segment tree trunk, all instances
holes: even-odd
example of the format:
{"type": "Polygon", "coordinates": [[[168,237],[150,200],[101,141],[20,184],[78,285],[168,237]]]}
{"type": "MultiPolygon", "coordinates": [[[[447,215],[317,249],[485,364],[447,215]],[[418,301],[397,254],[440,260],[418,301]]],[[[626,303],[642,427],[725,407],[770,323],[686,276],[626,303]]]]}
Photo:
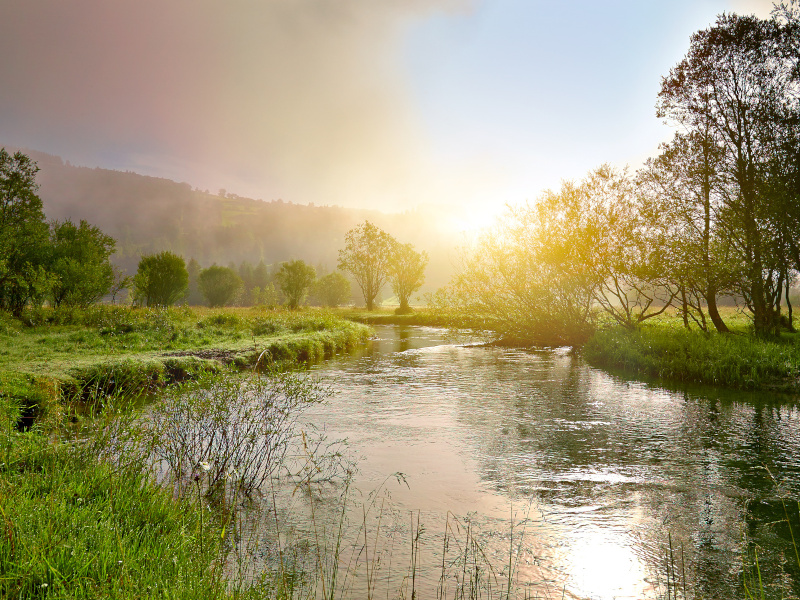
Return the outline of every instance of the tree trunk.
{"type": "Polygon", "coordinates": [[[682,314],[684,326],[687,330],[690,330],[689,319],[689,310],[685,286],[681,285],[681,298],[682,314]]]}
{"type": "Polygon", "coordinates": [[[717,332],[722,333],[729,333],[729,329],[722,319],[719,313],[716,301],[716,292],[711,285],[709,287],[705,298],[709,315],[714,326],[717,332]]]}

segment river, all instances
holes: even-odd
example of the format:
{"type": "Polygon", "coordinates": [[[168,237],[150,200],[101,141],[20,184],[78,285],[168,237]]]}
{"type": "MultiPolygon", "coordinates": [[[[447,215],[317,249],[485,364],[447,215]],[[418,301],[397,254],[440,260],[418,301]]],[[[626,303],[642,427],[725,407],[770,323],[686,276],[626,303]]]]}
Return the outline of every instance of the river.
{"type": "MultiPolygon", "coordinates": [[[[746,564],[758,546],[760,567],[768,594],[797,594],[800,577],[781,499],[800,498],[800,413],[792,397],[703,388],[675,389],[619,377],[591,367],[568,349],[533,351],[484,347],[439,329],[379,326],[371,346],[355,355],[333,359],[314,368],[314,374],[332,385],[332,397],[307,411],[305,421],[332,439],[347,439],[345,454],[358,462],[349,489],[347,527],[355,537],[342,543],[337,597],[411,597],[411,587],[419,598],[456,597],[471,572],[494,590],[506,589],[508,571],[513,572],[514,597],[595,598],[743,597],[742,578],[755,572],[746,564]]],[[[341,489],[323,493],[301,512],[315,524],[294,525],[319,540],[320,530],[335,531],[341,504],[332,500],[341,489]]],[[[800,539],[797,501],[785,505],[800,539]]]]}

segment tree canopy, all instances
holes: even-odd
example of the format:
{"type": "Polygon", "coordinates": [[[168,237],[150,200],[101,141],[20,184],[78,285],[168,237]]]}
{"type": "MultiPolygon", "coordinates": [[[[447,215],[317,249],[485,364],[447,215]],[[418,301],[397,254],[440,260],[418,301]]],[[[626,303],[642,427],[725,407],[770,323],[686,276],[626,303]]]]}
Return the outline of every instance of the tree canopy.
{"type": "Polygon", "coordinates": [[[184,295],[188,287],[188,272],[183,258],[169,251],[165,251],[157,254],[143,256],[140,260],[134,280],[134,301],[147,306],[168,306],[173,304],[184,295]]]}
{"type": "Polygon", "coordinates": [[[412,294],[421,288],[424,281],[424,274],[428,261],[428,256],[426,252],[417,252],[411,243],[395,243],[390,259],[389,270],[389,275],[392,289],[399,301],[398,314],[404,314],[410,312],[409,300],[412,294]]]}
{"type": "Polygon", "coordinates": [[[243,285],[241,277],[231,268],[214,265],[206,269],[201,270],[198,277],[198,286],[203,296],[211,307],[219,307],[224,306],[232,302],[243,285]]]}
{"type": "Polygon", "coordinates": [[[49,289],[53,277],[46,271],[49,230],[45,220],[41,200],[36,193],[38,186],[35,179],[39,168],[30,158],[20,152],[10,155],[3,147],[0,151],[0,308],[19,316],[27,302],[33,298],[43,296],[49,289]]]}
{"type": "Polygon", "coordinates": [[[52,244],[49,268],[55,276],[51,292],[54,307],[63,304],[85,307],[96,302],[110,291],[115,280],[115,274],[109,259],[115,248],[115,240],[101,232],[98,228],[83,221],[77,226],[69,220],[61,223],[53,223],[51,236],[52,244]]]}
{"type": "Polygon", "coordinates": [[[316,272],[314,268],[300,259],[282,263],[280,270],[275,275],[278,282],[280,289],[286,298],[287,306],[291,309],[297,309],[305,299],[309,290],[314,283],[316,278],[316,272]]]}
{"type": "Polygon", "coordinates": [[[316,283],[314,290],[314,295],[319,303],[325,306],[334,307],[347,303],[350,299],[351,295],[351,285],[349,280],[339,271],[334,271],[319,279],[316,283]]]}
{"type": "Polygon", "coordinates": [[[370,222],[366,221],[347,232],[345,236],[345,248],[339,251],[338,267],[342,270],[351,273],[362,292],[367,310],[373,311],[375,300],[383,287],[389,280],[391,271],[391,261],[396,242],[393,237],[370,222]]]}

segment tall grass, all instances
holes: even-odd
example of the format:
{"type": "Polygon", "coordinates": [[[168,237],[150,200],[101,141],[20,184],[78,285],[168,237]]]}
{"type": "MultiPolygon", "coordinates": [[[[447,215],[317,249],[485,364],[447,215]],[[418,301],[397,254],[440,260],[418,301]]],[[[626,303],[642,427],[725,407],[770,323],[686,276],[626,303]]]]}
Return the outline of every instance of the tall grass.
{"type": "Polygon", "coordinates": [[[609,328],[597,332],[583,348],[583,354],[590,363],[597,366],[622,370],[633,374],[679,381],[688,381],[744,389],[770,389],[793,391],[800,389],[800,346],[791,338],[772,341],[734,334],[711,334],[666,326],[652,326],[639,329],[609,328]]]}

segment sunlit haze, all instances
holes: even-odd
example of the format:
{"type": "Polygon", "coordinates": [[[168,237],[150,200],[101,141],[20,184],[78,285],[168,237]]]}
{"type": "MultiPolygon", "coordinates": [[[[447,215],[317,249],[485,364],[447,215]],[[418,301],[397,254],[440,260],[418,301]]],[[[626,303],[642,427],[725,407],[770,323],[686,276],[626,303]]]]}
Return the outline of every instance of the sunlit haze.
{"type": "Polygon", "coordinates": [[[561,3],[526,0],[459,1],[455,0],[281,0],[213,2],[208,0],[37,1],[7,0],[0,7],[0,143],[49,152],[77,164],[132,171],[169,178],[215,192],[221,188],[248,197],[397,211],[432,204],[451,209],[458,228],[481,226],[507,203],[521,203],[565,179],[577,179],[602,162],[635,167],[670,136],[670,129],[656,118],[654,108],[661,78],[686,53],[691,33],[712,23],[719,12],[731,11],[768,16],[772,3],[714,0],[581,2],[561,3]]]}

